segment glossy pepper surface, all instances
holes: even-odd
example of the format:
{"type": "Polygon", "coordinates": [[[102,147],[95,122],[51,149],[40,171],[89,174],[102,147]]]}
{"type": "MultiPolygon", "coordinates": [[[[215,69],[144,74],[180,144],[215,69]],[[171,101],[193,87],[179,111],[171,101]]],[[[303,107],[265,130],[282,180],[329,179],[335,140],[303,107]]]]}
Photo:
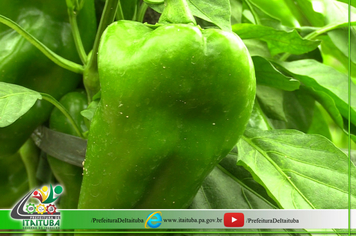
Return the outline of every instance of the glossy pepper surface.
{"type": "Polygon", "coordinates": [[[0,199],[0,208],[10,208],[25,194],[29,191],[29,183],[25,165],[22,162],[20,153],[17,152],[13,155],[6,158],[0,158],[0,188],[1,192],[0,199]]]}
{"type": "MultiPolygon", "coordinates": [[[[76,88],[81,79],[81,75],[69,71],[60,67],[51,61],[19,34],[3,24],[0,24],[0,81],[17,84],[41,92],[47,93],[58,99],[76,88]]],[[[65,1],[53,1],[49,2],[44,0],[28,0],[24,1],[18,0],[0,0],[0,13],[16,22],[54,52],[65,58],[79,63],[79,58],[77,54],[72,35],[65,1]]],[[[16,152],[28,138],[35,128],[48,119],[53,106],[45,101],[38,101],[33,108],[13,124],[4,128],[0,128],[0,158],[9,156],[16,152]]],[[[93,1],[86,0],[83,8],[78,15],[78,22],[85,48],[89,49],[92,45],[95,35],[96,25],[94,5],[93,1]]]]}
{"type": "Polygon", "coordinates": [[[250,115],[255,95],[255,78],[253,64],[245,46],[239,37],[233,33],[214,29],[202,29],[188,21],[178,22],[174,19],[170,22],[166,22],[170,17],[168,12],[172,10],[166,7],[161,18],[161,24],[154,26],[128,21],[118,21],[108,27],[101,39],[98,61],[102,96],[97,110],[92,121],[88,141],[88,146],[84,168],[84,175],[78,208],[185,208],[189,206],[204,179],[218,162],[227,155],[243,132],[250,115]]]}
{"type": "MultiPolygon", "coordinates": [[[[60,200],[60,207],[66,209],[76,209],[78,204],[79,195],[82,178],[82,168],[67,163],[51,156],[48,156],[47,160],[55,177],[65,190],[60,200]]],[[[66,108],[78,126],[82,133],[86,132],[87,128],[85,124],[84,117],[79,113],[83,110],[87,108],[87,94],[83,91],[74,91],[65,95],[60,99],[60,103],[66,108]]],[[[56,108],[52,111],[49,122],[50,129],[72,135],[78,136],[78,135],[73,126],[61,111],[56,108]]]]}

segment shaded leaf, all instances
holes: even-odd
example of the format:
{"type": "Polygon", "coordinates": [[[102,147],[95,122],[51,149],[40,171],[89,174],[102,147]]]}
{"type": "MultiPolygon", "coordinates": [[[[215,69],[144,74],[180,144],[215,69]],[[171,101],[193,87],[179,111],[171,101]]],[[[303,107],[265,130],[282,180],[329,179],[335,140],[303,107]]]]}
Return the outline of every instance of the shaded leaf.
{"type": "Polygon", "coordinates": [[[343,129],[344,127],[343,117],[342,116],[337,108],[333,99],[326,93],[322,91],[318,91],[312,88],[305,88],[308,89],[310,94],[314,97],[314,99],[320,103],[329,114],[334,121],[339,127],[343,129]]]}
{"type": "Polygon", "coordinates": [[[243,23],[245,24],[236,24],[232,26],[232,30],[243,39],[259,39],[264,41],[267,43],[272,55],[275,55],[279,53],[286,52],[299,55],[306,53],[315,49],[320,43],[319,41],[315,41],[307,40],[303,39],[295,30],[289,32],[281,30],[266,26],[249,24],[243,23]]]}
{"type": "Polygon", "coordinates": [[[43,99],[40,93],[18,85],[8,83],[0,82],[0,127],[4,127],[9,125],[13,123],[28,111],[35,104],[38,99],[43,99]]]}
{"type": "Polygon", "coordinates": [[[319,48],[314,49],[314,50],[304,54],[298,55],[291,55],[288,57],[288,61],[293,61],[305,59],[313,59],[320,62],[323,62],[323,59],[320,51],[319,48]]]}
{"type": "Polygon", "coordinates": [[[296,129],[303,132],[307,132],[312,122],[313,113],[314,109],[315,101],[309,94],[307,94],[305,90],[301,88],[301,89],[295,91],[289,92],[285,91],[283,95],[283,109],[286,117],[286,121],[272,121],[274,127],[280,129],[296,129]]]}
{"type": "MultiPolygon", "coordinates": [[[[267,194],[264,188],[260,185],[252,178],[251,174],[242,167],[236,165],[237,157],[236,148],[229,155],[220,162],[206,178],[194,199],[189,209],[275,209],[277,208],[274,202],[267,194]]],[[[293,232],[293,230],[277,229],[270,230],[266,229],[265,230],[247,229],[227,229],[225,230],[221,229],[216,232],[226,231],[227,232],[237,232],[241,231],[245,232],[254,231],[260,231],[262,234],[248,234],[251,235],[262,235],[263,232],[270,232],[268,231],[279,232],[285,234],[288,232],[293,232]]],[[[191,234],[187,233],[186,235],[201,235],[196,233],[191,234]]],[[[206,235],[203,230],[196,230],[201,231],[202,235],[206,235]]],[[[279,235],[278,233],[270,234],[271,235],[279,235]]],[[[222,235],[230,235],[225,233],[222,235]]],[[[304,230],[298,230],[299,232],[304,230]]]]}
{"type": "Polygon", "coordinates": [[[329,126],[324,116],[320,110],[321,109],[317,106],[315,106],[312,118],[312,122],[309,128],[307,133],[310,134],[318,134],[322,135],[330,140],[332,140],[329,128],[329,126]]]}
{"type": "Polygon", "coordinates": [[[300,82],[290,77],[286,76],[276,69],[273,64],[272,64],[267,60],[262,57],[257,56],[253,56],[255,57],[252,57],[255,69],[257,83],[261,85],[264,85],[276,88],[287,91],[291,91],[296,90],[299,88],[300,82]]]}
{"type": "Polygon", "coordinates": [[[255,100],[255,101],[251,115],[248,122],[247,126],[253,128],[257,128],[263,130],[267,130],[272,129],[270,124],[269,123],[268,119],[260,107],[258,100],[255,100]]]}
{"type": "MultiPolygon", "coordinates": [[[[238,144],[238,164],[246,168],[253,176],[256,181],[266,188],[268,193],[282,209],[344,209],[348,208],[348,170],[349,160],[345,154],[337,148],[328,140],[322,136],[305,134],[301,132],[293,130],[276,130],[264,131],[247,128],[244,135],[238,144]]],[[[356,175],[355,166],[351,163],[351,189],[356,189],[356,175]]],[[[353,202],[352,208],[356,207],[356,192],[352,192],[350,197],[353,202]]]]}
{"type": "MultiPolygon", "coordinates": [[[[275,209],[276,207],[266,199],[265,199],[259,194],[251,189],[245,184],[221,166],[219,164],[206,178],[191,206],[191,208],[200,209],[275,209]]],[[[235,161],[230,161],[235,170],[233,171],[245,171],[242,167],[236,166],[236,158],[228,157],[226,158],[231,158],[235,161]]],[[[265,191],[261,186],[256,183],[260,191],[265,191]]],[[[252,177],[249,177],[251,182],[253,181],[252,177]]]]}
{"type": "Polygon", "coordinates": [[[264,113],[265,113],[268,118],[276,120],[285,121],[286,123],[287,119],[283,108],[283,98],[284,92],[281,90],[274,88],[266,86],[261,85],[257,85],[256,94],[257,99],[264,113]]]}
{"type": "Polygon", "coordinates": [[[302,88],[298,90],[294,91],[284,91],[270,87],[257,85],[257,97],[263,111],[269,119],[269,121],[275,129],[296,129],[305,132],[307,132],[311,124],[315,102],[314,98],[313,98],[302,88]]]}
{"type": "MultiPolygon", "coordinates": [[[[340,112],[343,117],[348,117],[349,104],[348,103],[348,80],[347,75],[339,72],[333,68],[325,65],[314,60],[307,59],[291,62],[278,62],[288,73],[292,75],[297,79],[301,81],[304,85],[312,89],[318,93],[321,92],[325,93],[331,97],[334,101],[336,106],[340,112]]],[[[350,96],[351,102],[351,121],[355,126],[356,122],[356,110],[355,112],[356,104],[356,86],[351,82],[351,92],[350,96]]],[[[318,101],[322,104],[324,102],[318,101]]]]}
{"type": "Polygon", "coordinates": [[[247,48],[249,52],[250,56],[260,56],[266,58],[271,58],[271,55],[267,45],[266,42],[260,40],[254,39],[244,39],[243,41],[247,48]]]}

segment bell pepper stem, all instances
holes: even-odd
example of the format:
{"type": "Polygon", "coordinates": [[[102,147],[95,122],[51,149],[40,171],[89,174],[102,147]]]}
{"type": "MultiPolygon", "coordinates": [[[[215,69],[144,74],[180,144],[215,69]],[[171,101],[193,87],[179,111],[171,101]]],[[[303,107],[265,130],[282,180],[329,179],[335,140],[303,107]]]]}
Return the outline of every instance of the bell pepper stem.
{"type": "Polygon", "coordinates": [[[80,137],[84,139],[84,137],[75,121],[74,120],[65,107],[54,98],[50,95],[45,93],[41,93],[42,99],[47,101],[54,105],[57,109],[58,109],[66,116],[69,121],[73,126],[79,137],[80,137]]]}
{"type": "Polygon", "coordinates": [[[84,48],[80,33],[78,26],[77,19],[76,15],[77,17],[78,10],[73,8],[69,1],[66,1],[67,5],[68,12],[70,25],[71,25],[71,29],[73,36],[75,45],[79,56],[81,60],[84,65],[87,63],[87,55],[84,48]]]}
{"type": "Polygon", "coordinates": [[[2,23],[8,26],[17,32],[21,35],[33,45],[38,49],[46,56],[55,63],[60,66],[70,71],[77,73],[83,73],[84,69],[83,66],[66,59],[62,57],[55,53],[43,44],[38,40],[19,25],[10,19],[2,15],[0,15],[0,23],[2,23]]]}
{"type": "Polygon", "coordinates": [[[92,102],[92,97],[99,92],[100,88],[100,84],[98,72],[97,59],[98,50],[101,36],[106,28],[114,21],[119,3],[119,0],[107,0],[105,5],[99,25],[94,44],[92,51],[89,57],[88,63],[84,69],[84,84],[86,91],[88,95],[88,103],[92,102]]]}
{"type": "Polygon", "coordinates": [[[194,17],[191,12],[187,3],[186,0],[165,0],[165,7],[163,12],[159,20],[159,23],[165,23],[172,24],[170,23],[179,24],[191,24],[196,25],[196,22],[194,17]]]}

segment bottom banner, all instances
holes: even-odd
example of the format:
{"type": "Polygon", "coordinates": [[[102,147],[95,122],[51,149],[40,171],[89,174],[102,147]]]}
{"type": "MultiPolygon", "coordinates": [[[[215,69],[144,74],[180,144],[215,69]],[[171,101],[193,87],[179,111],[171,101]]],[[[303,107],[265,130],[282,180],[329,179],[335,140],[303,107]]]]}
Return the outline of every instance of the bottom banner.
{"type": "MultiPolygon", "coordinates": [[[[210,210],[60,210],[56,209],[48,212],[44,210],[38,210],[37,208],[42,206],[35,206],[36,210],[29,209],[27,212],[18,209],[6,210],[0,210],[0,216],[1,220],[0,225],[0,230],[72,230],[76,229],[89,230],[143,229],[153,230],[156,229],[235,229],[239,228],[244,229],[348,229],[348,210],[241,210],[232,209],[210,210]]],[[[351,228],[356,228],[356,209],[352,211],[351,215],[355,215],[352,219],[351,228]]],[[[28,205],[27,209],[34,206],[28,205]]]]}

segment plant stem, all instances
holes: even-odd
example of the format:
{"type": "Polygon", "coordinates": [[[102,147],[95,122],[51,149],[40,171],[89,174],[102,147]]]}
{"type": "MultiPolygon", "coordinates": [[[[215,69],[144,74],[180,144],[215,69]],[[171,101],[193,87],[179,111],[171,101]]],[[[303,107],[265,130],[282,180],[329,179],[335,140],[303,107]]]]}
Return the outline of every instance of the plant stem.
{"type": "Polygon", "coordinates": [[[260,20],[258,16],[253,7],[253,6],[252,2],[251,4],[249,0],[245,0],[245,2],[248,6],[255,20],[255,23],[258,25],[262,24],[260,22],[260,20]]]}
{"type": "Polygon", "coordinates": [[[119,0],[107,0],[105,5],[96,36],[91,54],[90,54],[88,63],[84,69],[84,83],[88,96],[88,100],[89,104],[92,100],[92,98],[100,89],[100,84],[98,72],[97,57],[100,40],[101,36],[106,28],[114,21],[119,3],[119,0]]]}
{"type": "Polygon", "coordinates": [[[84,139],[84,137],[75,121],[74,120],[65,107],[54,98],[50,95],[45,93],[39,93],[42,95],[42,99],[47,101],[51,103],[52,104],[63,113],[72,125],[79,136],[84,139]]]}
{"type": "Polygon", "coordinates": [[[28,178],[29,186],[30,189],[34,189],[34,188],[38,187],[39,184],[36,175],[39,159],[40,154],[39,150],[32,139],[30,137],[20,149],[19,152],[21,156],[21,158],[25,166],[28,178]]]}
{"type": "Polygon", "coordinates": [[[135,4],[134,13],[131,20],[134,21],[138,21],[138,16],[139,18],[138,13],[139,15],[138,9],[140,4],[140,0],[132,0],[136,2],[135,4]]]}
{"type": "MultiPolygon", "coordinates": [[[[342,23],[336,24],[328,25],[313,32],[304,37],[304,39],[311,40],[315,39],[316,37],[320,35],[328,32],[338,28],[346,27],[348,26],[348,22],[344,23],[342,23]]],[[[350,24],[354,26],[355,24],[356,26],[356,22],[351,22],[350,24]]]]}
{"type": "Polygon", "coordinates": [[[147,10],[148,6],[145,2],[143,2],[140,7],[138,12],[137,21],[139,22],[143,22],[145,14],[147,10]]]}
{"type": "MultiPolygon", "coordinates": [[[[335,29],[341,28],[343,27],[347,27],[349,23],[347,22],[345,23],[341,23],[328,25],[312,32],[304,37],[305,40],[313,40],[320,35],[324,34],[335,29]]],[[[292,54],[288,53],[286,53],[282,55],[279,60],[282,61],[284,61],[288,59],[288,57],[292,54]]],[[[354,26],[356,25],[356,21],[354,22],[350,22],[350,26],[354,26]]]]}
{"type": "Polygon", "coordinates": [[[121,2],[119,1],[117,9],[116,18],[116,20],[123,20],[125,19],[124,16],[121,4],[121,2]]]}
{"type": "Polygon", "coordinates": [[[84,65],[87,63],[87,55],[84,48],[81,37],[77,22],[77,12],[69,7],[68,6],[68,11],[70,26],[71,24],[71,29],[73,36],[76,48],[79,56],[81,60],[84,65]]]}
{"type": "Polygon", "coordinates": [[[16,23],[10,19],[2,15],[0,15],[0,23],[2,23],[8,26],[13,29],[21,35],[33,45],[37,48],[46,56],[52,61],[56,64],[66,69],[76,73],[83,73],[84,69],[83,66],[66,59],[60,56],[52,51],[33,36],[16,23]]]}

